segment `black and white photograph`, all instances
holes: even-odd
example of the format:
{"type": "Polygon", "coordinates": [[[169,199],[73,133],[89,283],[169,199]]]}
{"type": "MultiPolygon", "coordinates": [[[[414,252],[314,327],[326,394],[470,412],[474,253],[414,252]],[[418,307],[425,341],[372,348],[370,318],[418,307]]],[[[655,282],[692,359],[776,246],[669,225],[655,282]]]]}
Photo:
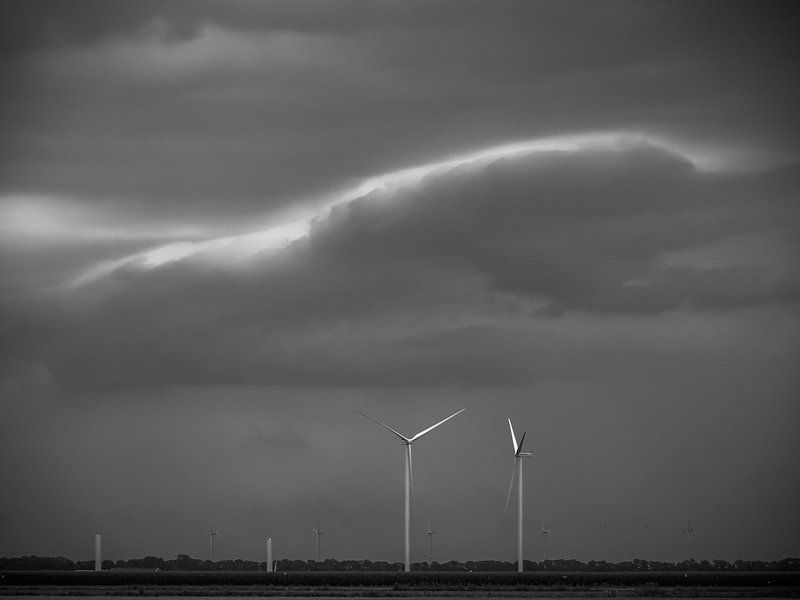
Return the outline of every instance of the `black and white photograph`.
{"type": "Polygon", "coordinates": [[[0,0],[0,595],[376,596],[409,595],[569,597],[634,596],[797,597],[800,585],[800,3],[775,0],[0,0]]]}

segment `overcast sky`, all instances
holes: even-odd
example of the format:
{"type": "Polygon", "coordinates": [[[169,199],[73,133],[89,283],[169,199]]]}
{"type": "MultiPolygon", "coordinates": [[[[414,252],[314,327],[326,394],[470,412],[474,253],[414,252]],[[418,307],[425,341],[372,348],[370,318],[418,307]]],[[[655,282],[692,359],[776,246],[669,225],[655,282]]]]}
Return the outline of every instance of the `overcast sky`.
{"type": "Polygon", "coordinates": [[[550,528],[550,558],[683,560],[688,555],[683,530],[691,522],[695,558],[775,558],[800,555],[800,375],[800,86],[797,12],[792,2],[630,1],[244,1],[7,0],[0,4],[0,469],[0,555],[36,554],[91,558],[93,533],[103,532],[107,558],[185,554],[208,557],[207,528],[217,528],[216,558],[265,559],[265,537],[273,537],[276,558],[314,558],[314,527],[321,526],[324,557],[402,561],[403,448],[393,435],[353,412],[363,411],[409,436],[463,407],[468,410],[415,444],[412,560],[425,560],[427,521],[435,531],[435,560],[515,559],[516,506],[502,514],[514,456],[505,419],[510,416],[534,455],[525,462],[526,559],[542,560],[541,527],[550,528]]]}

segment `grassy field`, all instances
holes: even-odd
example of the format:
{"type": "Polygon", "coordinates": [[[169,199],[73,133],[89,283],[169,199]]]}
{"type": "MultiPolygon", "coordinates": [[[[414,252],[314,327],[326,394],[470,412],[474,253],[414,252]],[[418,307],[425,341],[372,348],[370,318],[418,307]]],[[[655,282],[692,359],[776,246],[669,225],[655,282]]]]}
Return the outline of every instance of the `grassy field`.
{"type": "Polygon", "coordinates": [[[263,596],[300,597],[511,597],[515,596],[559,598],[632,597],[687,597],[718,598],[749,597],[800,597],[800,572],[747,573],[693,572],[620,572],[504,573],[434,572],[412,573],[358,572],[299,572],[277,573],[242,572],[149,572],[7,571],[0,573],[0,595],[31,596],[85,595],[90,596],[263,596]]]}

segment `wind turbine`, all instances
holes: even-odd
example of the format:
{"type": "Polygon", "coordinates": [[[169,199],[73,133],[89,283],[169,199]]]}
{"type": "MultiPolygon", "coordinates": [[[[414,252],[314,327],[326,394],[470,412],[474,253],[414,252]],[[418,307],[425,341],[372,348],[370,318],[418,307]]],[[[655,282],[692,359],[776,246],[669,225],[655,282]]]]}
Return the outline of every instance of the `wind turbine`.
{"type": "Polygon", "coordinates": [[[267,554],[267,562],[266,571],[270,573],[274,571],[273,567],[272,556],[272,538],[268,537],[266,540],[267,554]]]}
{"type": "Polygon", "coordinates": [[[514,482],[515,472],[518,472],[518,542],[517,546],[518,562],[518,572],[523,572],[523,482],[522,459],[532,456],[532,452],[523,452],[522,449],[526,433],[524,432],[518,444],[516,438],[510,418],[508,420],[514,453],[514,464],[504,512],[507,510],[514,482]]]}
{"type": "Polygon", "coordinates": [[[547,547],[548,535],[553,531],[549,528],[542,528],[541,532],[543,539],[544,551],[543,558],[546,562],[547,558],[547,547]]]}
{"type": "Polygon", "coordinates": [[[687,528],[683,532],[687,537],[687,552],[690,561],[692,559],[691,552],[691,534],[695,531],[691,526],[690,522],[687,524],[687,528]]]}
{"type": "Polygon", "coordinates": [[[429,561],[428,559],[429,567],[432,565],[433,559],[433,536],[436,532],[432,530],[430,524],[429,520],[428,523],[426,535],[428,536],[429,544],[429,561]]]}
{"type": "Polygon", "coordinates": [[[354,411],[383,427],[401,439],[401,443],[406,447],[405,456],[405,527],[404,568],[405,572],[410,572],[410,515],[411,493],[411,483],[413,479],[413,471],[411,453],[411,447],[414,442],[449,420],[453,418],[466,409],[462,409],[411,437],[407,437],[377,420],[363,413],[354,411]]]}
{"type": "Polygon", "coordinates": [[[214,559],[214,537],[220,534],[219,533],[219,532],[214,530],[212,527],[209,532],[210,533],[205,534],[209,537],[210,541],[210,548],[211,560],[213,563],[214,559]]]}
{"type": "Polygon", "coordinates": [[[319,528],[321,527],[312,528],[316,536],[316,544],[317,548],[318,562],[321,562],[320,537],[326,533],[319,528]]]}

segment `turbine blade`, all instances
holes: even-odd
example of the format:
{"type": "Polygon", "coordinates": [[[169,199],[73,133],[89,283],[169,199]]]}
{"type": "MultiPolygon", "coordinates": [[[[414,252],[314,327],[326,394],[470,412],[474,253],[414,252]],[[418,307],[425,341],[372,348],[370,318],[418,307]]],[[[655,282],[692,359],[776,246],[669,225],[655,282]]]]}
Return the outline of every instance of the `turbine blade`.
{"type": "Polygon", "coordinates": [[[512,473],[509,487],[506,501],[504,510],[504,514],[506,514],[509,503],[512,491],[516,473],[517,460],[521,460],[517,457],[515,457],[512,466],[512,473]]]}
{"type": "Polygon", "coordinates": [[[388,430],[403,440],[407,442],[413,441],[407,438],[395,430],[389,427],[383,423],[359,411],[353,411],[356,413],[361,415],[365,417],[388,430]]]}
{"type": "Polygon", "coordinates": [[[518,454],[519,449],[513,428],[510,418],[508,418],[508,422],[511,434],[512,442],[514,453],[515,455],[518,454]]]}
{"type": "Polygon", "coordinates": [[[523,432],[523,434],[519,442],[518,448],[516,454],[519,455],[522,451],[522,449],[526,433],[527,432],[523,432]]]}
{"type": "Polygon", "coordinates": [[[410,489],[410,494],[413,499],[413,491],[414,487],[413,482],[414,482],[413,473],[412,447],[410,443],[407,447],[408,449],[409,467],[410,489]]]}
{"type": "Polygon", "coordinates": [[[449,416],[441,421],[426,429],[418,433],[412,437],[409,441],[412,442],[420,438],[441,425],[461,413],[466,409],[464,408],[449,416]]]}

